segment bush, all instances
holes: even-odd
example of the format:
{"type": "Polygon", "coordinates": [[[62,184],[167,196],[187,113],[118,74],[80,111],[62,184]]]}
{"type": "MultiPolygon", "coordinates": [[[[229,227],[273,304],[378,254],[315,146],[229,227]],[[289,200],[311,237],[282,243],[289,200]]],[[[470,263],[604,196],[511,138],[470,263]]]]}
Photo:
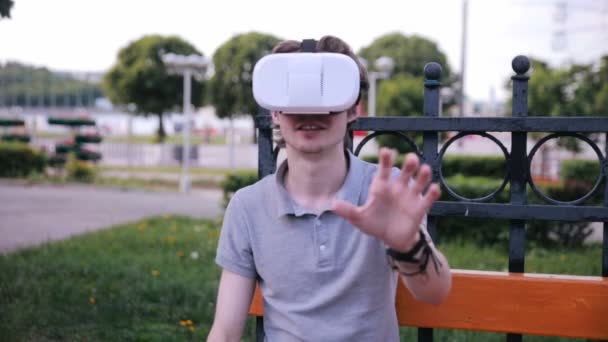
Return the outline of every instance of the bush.
{"type": "Polygon", "coordinates": [[[226,207],[230,200],[233,194],[238,190],[242,188],[255,183],[259,179],[257,171],[239,171],[228,175],[225,180],[221,184],[223,191],[224,203],[224,207],[226,207]]]}
{"type": "Polygon", "coordinates": [[[74,153],[69,153],[67,159],[66,168],[68,175],[68,179],[79,182],[90,183],[94,181],[96,174],[94,166],[89,163],[84,161],[78,160],[74,153]]]}
{"type": "MultiPolygon", "coordinates": [[[[456,217],[441,217],[438,224],[439,236],[442,240],[454,240],[471,241],[481,245],[490,244],[502,244],[507,247],[509,232],[509,220],[456,217]]],[[[584,241],[591,233],[591,228],[589,222],[572,222],[531,220],[527,222],[526,236],[529,243],[543,247],[564,246],[581,246],[584,241]]],[[[465,177],[460,175],[446,179],[448,186],[459,195],[469,198],[478,198],[488,195],[500,186],[502,180],[492,179],[485,179],[481,177],[465,177]]],[[[559,184],[539,186],[539,190],[549,197],[554,199],[566,201],[582,197],[581,189],[569,187],[559,184]]],[[[494,202],[499,203],[509,203],[509,184],[503,191],[496,195],[494,202]]],[[[547,204],[537,196],[529,188],[528,193],[528,204],[547,204]]],[[[585,204],[600,205],[602,198],[598,195],[585,204]]],[[[443,191],[440,201],[455,201],[450,195],[443,191]]]]}
{"type": "Polygon", "coordinates": [[[599,161],[595,160],[566,160],[561,162],[560,178],[565,181],[574,180],[581,181],[590,185],[591,186],[596,182],[599,175],[600,170],[599,161]]]}
{"type": "Polygon", "coordinates": [[[46,164],[46,158],[44,154],[32,148],[26,144],[15,142],[2,142],[0,145],[0,177],[26,177],[33,173],[44,173],[46,164]]]}
{"type": "MultiPolygon", "coordinates": [[[[503,156],[483,156],[461,155],[449,155],[444,157],[442,165],[442,170],[444,177],[451,177],[459,174],[478,177],[478,176],[490,178],[504,179],[505,173],[506,162],[503,156]]],[[[362,158],[364,160],[371,163],[378,163],[378,156],[367,156],[362,158]]],[[[403,155],[399,155],[396,159],[394,165],[400,169],[403,161],[403,155]]]]}

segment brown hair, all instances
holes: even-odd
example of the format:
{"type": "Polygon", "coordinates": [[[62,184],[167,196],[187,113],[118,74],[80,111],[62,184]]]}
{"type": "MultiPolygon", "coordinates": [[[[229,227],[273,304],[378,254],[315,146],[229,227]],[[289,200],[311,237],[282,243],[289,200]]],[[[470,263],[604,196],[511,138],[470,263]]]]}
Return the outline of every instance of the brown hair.
{"type": "MultiPolygon", "coordinates": [[[[348,44],[338,37],[326,35],[319,40],[316,45],[316,52],[325,52],[340,53],[349,56],[354,60],[358,67],[362,84],[368,84],[368,78],[367,71],[366,69],[348,44]]],[[[272,53],[288,53],[301,52],[301,42],[294,40],[287,40],[278,43],[272,50],[272,53]]],[[[285,142],[280,133],[280,129],[276,126],[273,133],[275,142],[281,147],[285,147],[285,142]]],[[[347,110],[349,114],[355,114],[357,109],[355,105],[347,110]]],[[[350,141],[347,131],[344,142],[347,146],[350,141]]]]}

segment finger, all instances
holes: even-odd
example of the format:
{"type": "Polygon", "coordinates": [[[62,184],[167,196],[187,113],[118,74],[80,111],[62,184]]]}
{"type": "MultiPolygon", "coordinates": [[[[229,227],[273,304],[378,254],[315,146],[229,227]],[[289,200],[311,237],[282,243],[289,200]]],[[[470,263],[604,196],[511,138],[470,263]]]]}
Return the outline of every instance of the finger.
{"type": "Polygon", "coordinates": [[[441,195],[441,191],[438,184],[436,183],[432,183],[434,184],[431,184],[427,192],[422,198],[422,205],[426,213],[427,212],[428,212],[432,206],[434,202],[438,200],[439,199],[441,195]]]}
{"type": "Polygon", "coordinates": [[[379,157],[380,163],[377,173],[377,178],[384,181],[388,181],[390,177],[391,171],[393,164],[394,157],[392,151],[386,148],[381,148],[379,153],[379,157]]]}
{"type": "Polygon", "coordinates": [[[404,160],[399,178],[399,180],[404,187],[408,187],[412,176],[419,165],[418,158],[414,153],[409,153],[404,160]]]}
{"type": "Polygon", "coordinates": [[[360,212],[357,207],[348,202],[340,200],[335,200],[332,204],[331,209],[335,214],[344,218],[352,223],[358,222],[360,218],[360,212]]]}
{"type": "Polygon", "coordinates": [[[412,188],[414,192],[418,193],[422,193],[422,192],[428,185],[431,181],[431,171],[430,167],[426,164],[425,164],[420,167],[420,168],[416,177],[416,180],[412,188]]]}

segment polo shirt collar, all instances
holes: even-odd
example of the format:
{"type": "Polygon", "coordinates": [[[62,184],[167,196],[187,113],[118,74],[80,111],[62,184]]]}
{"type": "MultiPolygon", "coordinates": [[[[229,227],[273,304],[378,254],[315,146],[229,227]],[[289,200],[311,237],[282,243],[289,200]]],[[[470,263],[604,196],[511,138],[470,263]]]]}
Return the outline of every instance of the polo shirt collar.
{"type": "MultiPolygon", "coordinates": [[[[349,202],[354,205],[357,205],[361,191],[363,175],[364,171],[364,166],[362,161],[348,150],[347,156],[349,159],[349,168],[344,182],[334,198],[349,202]]],[[[275,175],[276,193],[278,197],[276,203],[278,217],[286,215],[302,216],[308,214],[314,214],[305,208],[299,205],[295,202],[287,191],[284,185],[284,177],[288,167],[287,160],[284,160],[279,167],[275,175]]]]}

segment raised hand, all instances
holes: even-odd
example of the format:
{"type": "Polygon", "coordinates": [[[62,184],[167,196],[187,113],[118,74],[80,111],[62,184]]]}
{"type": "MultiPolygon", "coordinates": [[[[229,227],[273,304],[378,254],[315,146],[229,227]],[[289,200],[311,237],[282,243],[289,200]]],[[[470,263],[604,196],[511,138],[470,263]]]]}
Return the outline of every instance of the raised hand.
{"type": "Polygon", "coordinates": [[[398,251],[407,251],[418,241],[420,225],[425,215],[433,204],[440,196],[440,190],[437,184],[431,184],[426,193],[422,193],[432,180],[430,167],[426,164],[419,167],[419,162],[416,154],[408,154],[404,160],[400,175],[395,179],[391,179],[391,168],[396,154],[389,150],[384,148],[379,151],[380,164],[376,175],[371,184],[367,201],[363,206],[357,207],[348,202],[337,200],[332,204],[332,210],[338,215],[346,219],[363,232],[383,240],[387,246],[398,251]]]}

